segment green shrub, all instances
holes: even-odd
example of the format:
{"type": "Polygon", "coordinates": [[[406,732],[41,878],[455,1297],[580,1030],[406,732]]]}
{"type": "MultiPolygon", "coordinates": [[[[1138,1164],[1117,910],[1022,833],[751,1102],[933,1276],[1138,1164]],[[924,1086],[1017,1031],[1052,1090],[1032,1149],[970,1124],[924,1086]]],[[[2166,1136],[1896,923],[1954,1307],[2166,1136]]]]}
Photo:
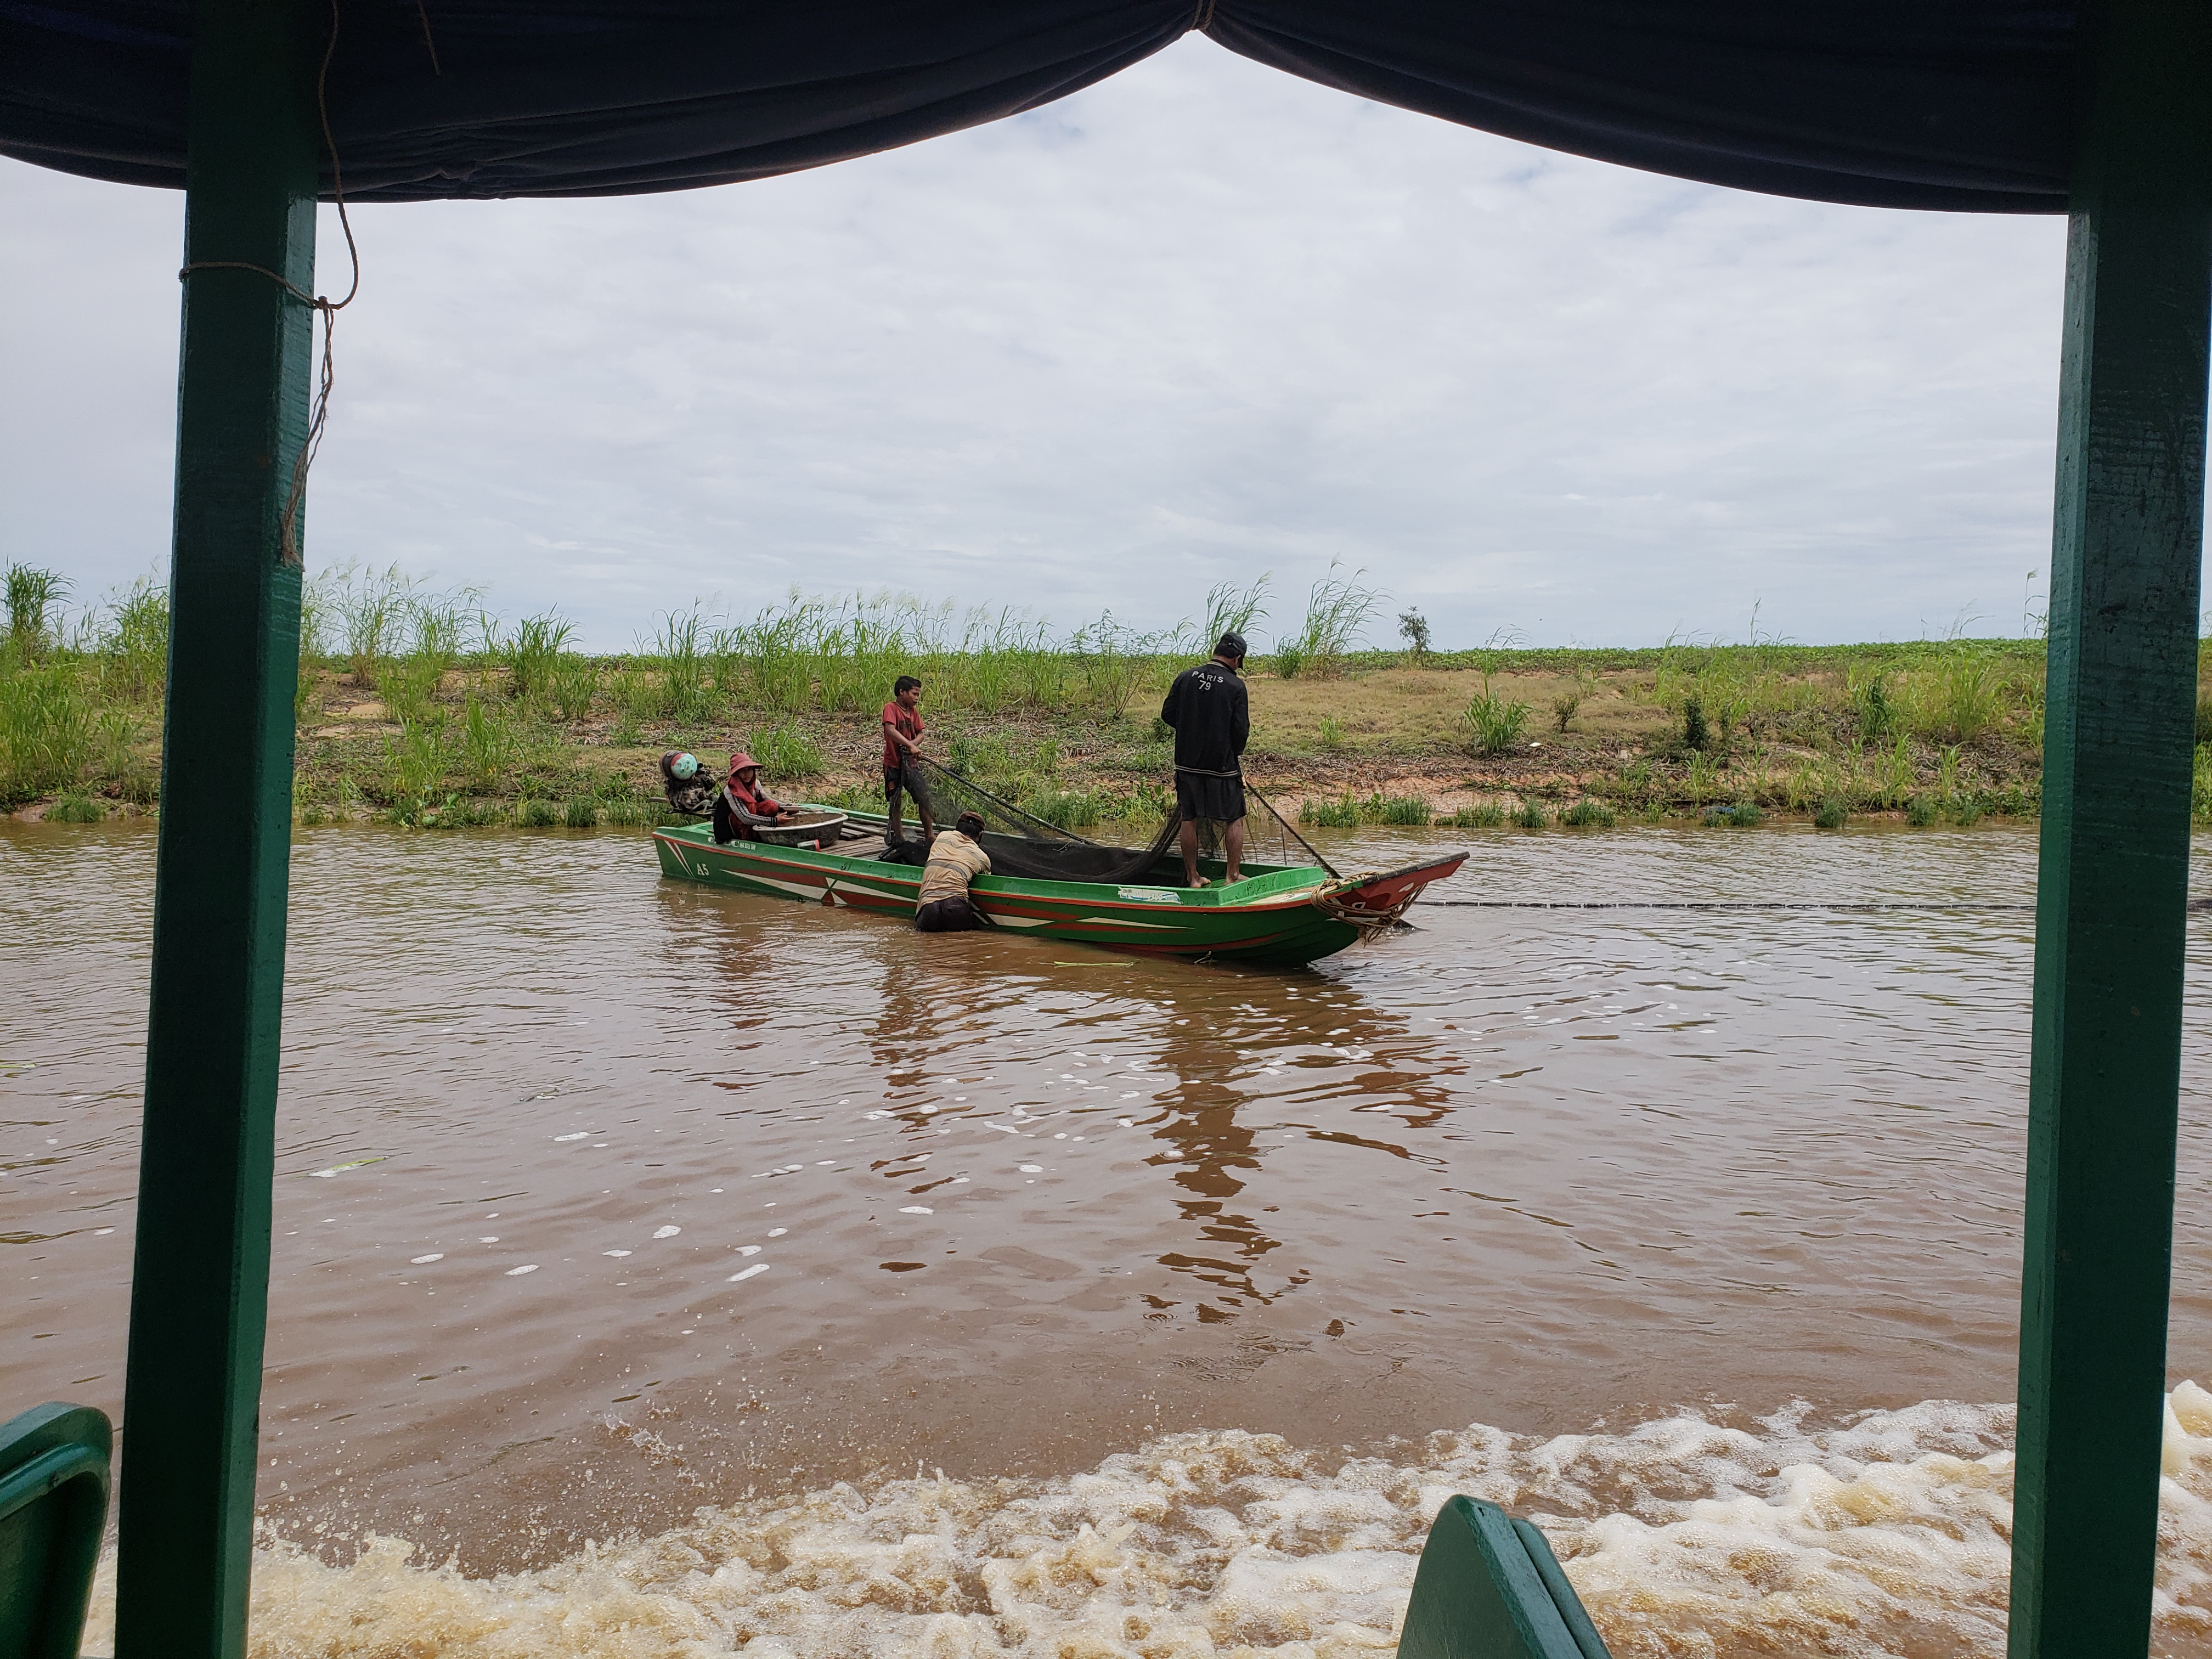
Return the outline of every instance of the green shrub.
{"type": "Polygon", "coordinates": [[[1346,739],[1341,723],[1332,716],[1322,716],[1319,724],[1319,741],[1322,749],[1333,751],[1344,748],[1346,739]]]}
{"type": "Polygon", "coordinates": [[[1524,798],[1519,808],[1511,817],[1512,823],[1517,827],[1528,830],[1540,830],[1548,826],[1550,818],[1540,803],[1531,798],[1524,798]]]}
{"type": "Polygon", "coordinates": [[[1960,649],[1943,667],[1939,674],[1937,705],[1943,734],[1957,744],[1970,743],[1996,724],[2001,712],[2004,676],[2001,664],[1980,650],[1960,649]]]}
{"type": "Polygon", "coordinates": [[[389,718],[403,723],[422,720],[428,715],[445,667],[435,655],[411,653],[386,665],[380,676],[379,689],[389,718]]]}
{"type": "Polygon", "coordinates": [[[1844,826],[1849,817],[1848,806],[1841,797],[1829,796],[1822,800],[1814,816],[1813,822],[1817,829],[1826,830],[1838,830],[1844,826]]]}
{"type": "Polygon", "coordinates": [[[1887,690],[1887,676],[1877,670],[1851,689],[1850,696],[1861,736],[1869,740],[1893,735],[1898,724],[1896,707],[1887,690]]]}
{"type": "Polygon", "coordinates": [[[1278,641],[1269,660],[1273,671],[1279,678],[1290,679],[1300,677],[1306,665],[1307,657],[1303,648],[1294,641],[1278,641]]]}
{"type": "Polygon", "coordinates": [[[1387,825],[1414,827],[1427,827],[1432,820],[1433,813],[1429,803],[1421,797],[1389,797],[1382,800],[1378,815],[1381,823],[1387,825]]]}
{"type": "Polygon", "coordinates": [[[1905,803],[1905,816],[1907,823],[1914,827],[1928,827],[1936,823],[1939,816],[1936,803],[1931,796],[1916,793],[1905,803]]]}
{"type": "Polygon", "coordinates": [[[637,827],[645,822],[645,814],[641,805],[635,799],[624,799],[609,801],[605,807],[605,821],[609,826],[625,827],[637,827]]]}
{"type": "Polygon", "coordinates": [[[1528,703],[1507,700],[1486,690],[1471,701],[1463,715],[1473,729],[1475,749],[1483,754],[1498,755],[1510,751],[1521,738],[1532,710],[1528,703]]]}
{"type": "Polygon", "coordinates": [[[1506,824],[1507,815],[1503,806],[1492,800],[1470,804],[1457,810],[1445,822],[1453,828],[1497,828],[1506,824]]]}
{"type": "Polygon", "coordinates": [[[1686,698],[1683,707],[1683,741],[1686,748],[1700,754],[1708,753],[1713,746],[1713,736],[1700,699],[1692,696],[1686,698]]]}
{"type": "Polygon", "coordinates": [[[1970,826],[1978,822],[1984,815],[1984,809],[1978,796],[1970,793],[1957,797],[1953,804],[1953,817],[1960,826],[1970,826]]]}
{"type": "Polygon", "coordinates": [[[76,823],[99,823],[105,816],[104,809],[99,803],[82,794],[69,794],[63,797],[58,803],[46,813],[47,821],[76,823]]]}
{"type": "Polygon", "coordinates": [[[514,810],[514,820],[518,826],[526,828],[552,827],[560,820],[552,803],[540,799],[526,799],[518,803],[514,810]]]}
{"type": "Polygon", "coordinates": [[[560,720],[568,723],[581,722],[589,717],[599,687],[599,667],[590,658],[564,651],[556,653],[545,672],[546,694],[560,720]]]}
{"type": "Polygon", "coordinates": [[[1321,828],[1358,828],[1362,821],[1359,804],[1348,792],[1340,799],[1334,801],[1309,798],[1302,805],[1299,815],[1301,823],[1321,828]]]}
{"type": "Polygon", "coordinates": [[[1564,826],[1610,828],[1616,824],[1616,815],[1611,807],[1601,802],[1586,799],[1577,804],[1560,815],[1559,822],[1564,826]]]}
{"type": "Polygon", "coordinates": [[[827,769],[818,747],[804,733],[786,724],[754,735],[748,750],[761,763],[765,774],[769,777],[809,780],[821,776],[827,769]]]}
{"type": "Polygon", "coordinates": [[[1066,790],[1047,787],[1032,788],[1020,802],[1022,808],[1032,817],[1059,829],[1073,830],[1098,823],[1102,814],[1103,799],[1095,792],[1066,790]]]}
{"type": "Polygon", "coordinates": [[[1764,814],[1755,802],[1743,801],[1729,805],[1717,806],[1706,810],[1703,822],[1710,827],[1753,827],[1763,822],[1764,814]]]}
{"type": "Polygon", "coordinates": [[[403,822],[410,822],[430,804],[432,796],[443,792],[453,758],[448,738],[447,723],[442,718],[404,725],[397,737],[387,737],[385,742],[387,766],[385,784],[386,796],[398,811],[403,822]]]}
{"type": "Polygon", "coordinates": [[[321,713],[316,667],[312,659],[303,652],[296,668],[294,707],[295,724],[304,724],[313,715],[321,713]]]}
{"type": "Polygon", "coordinates": [[[595,827],[598,820],[598,803],[589,797],[574,797],[566,802],[563,811],[563,821],[567,827],[574,829],[588,829],[595,827]]]}

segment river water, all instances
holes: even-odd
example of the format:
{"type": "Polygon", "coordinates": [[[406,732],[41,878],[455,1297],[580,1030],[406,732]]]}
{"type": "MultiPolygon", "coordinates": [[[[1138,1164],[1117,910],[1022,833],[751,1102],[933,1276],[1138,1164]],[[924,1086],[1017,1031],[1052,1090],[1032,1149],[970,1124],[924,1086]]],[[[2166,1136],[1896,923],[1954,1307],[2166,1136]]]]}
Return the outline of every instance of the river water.
{"type": "MultiPolygon", "coordinates": [[[[1419,928],[1297,973],[1184,967],[994,935],[920,937],[873,918],[664,882],[639,832],[422,835],[347,827],[301,832],[295,847],[253,1632],[256,1653],[276,1656],[1258,1654],[1305,1659],[1389,1650],[1427,1520],[1453,1490],[1496,1498],[1542,1522],[1616,1655],[2002,1653],[2033,928],[2023,910],[1415,909],[1419,928]]],[[[154,842],[143,828],[0,825],[1,1400],[120,1405],[154,842]]],[[[2033,832],[2004,826],[1954,831],[1362,832],[1328,849],[1356,866],[1472,840],[1475,855],[1438,898],[2024,904],[2033,896],[2033,832]]],[[[2172,1381],[2212,1375],[2212,1139],[2204,1123],[2212,924],[2194,921],[2171,1354],[2172,1381]]],[[[2174,1390],[2157,1652],[2212,1654],[2212,1393],[2174,1390]]]]}

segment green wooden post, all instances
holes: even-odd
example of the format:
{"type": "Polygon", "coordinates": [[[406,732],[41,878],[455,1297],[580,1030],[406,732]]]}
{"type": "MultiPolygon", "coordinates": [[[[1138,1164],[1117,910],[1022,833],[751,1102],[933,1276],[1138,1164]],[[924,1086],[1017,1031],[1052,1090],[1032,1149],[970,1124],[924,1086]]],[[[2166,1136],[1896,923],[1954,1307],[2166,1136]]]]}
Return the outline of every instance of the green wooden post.
{"type": "MultiPolygon", "coordinates": [[[[312,310],[265,275],[237,268],[192,270],[184,284],[167,691],[141,1174],[120,1474],[118,1659],[235,1659],[244,1650],[270,1244],[273,1134],[286,917],[300,573],[280,556],[279,523],[307,421],[312,310]]],[[[322,45],[315,15],[289,0],[198,0],[190,89],[185,262],[235,261],[264,268],[312,293],[317,153],[309,55],[322,45]]]]}
{"type": "Polygon", "coordinates": [[[2012,1659],[2142,1659],[2149,1640],[2172,1229],[2204,477],[2208,311],[2212,311],[2212,10],[2199,0],[2115,0],[2107,7],[2071,210],[2064,324],[2035,986],[2010,1641],[2012,1659]]]}

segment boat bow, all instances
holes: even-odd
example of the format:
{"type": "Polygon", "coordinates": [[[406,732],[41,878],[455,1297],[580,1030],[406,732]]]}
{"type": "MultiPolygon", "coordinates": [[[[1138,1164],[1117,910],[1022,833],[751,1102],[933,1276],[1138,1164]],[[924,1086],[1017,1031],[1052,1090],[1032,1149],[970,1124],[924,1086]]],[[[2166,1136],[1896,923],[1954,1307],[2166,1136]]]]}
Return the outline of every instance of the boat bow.
{"type": "Polygon", "coordinates": [[[1397,922],[1425,886],[1455,872],[1468,855],[1463,852],[1376,873],[1357,873],[1325,884],[1309,902],[1322,914],[1358,929],[1364,936],[1373,936],[1397,922]]]}

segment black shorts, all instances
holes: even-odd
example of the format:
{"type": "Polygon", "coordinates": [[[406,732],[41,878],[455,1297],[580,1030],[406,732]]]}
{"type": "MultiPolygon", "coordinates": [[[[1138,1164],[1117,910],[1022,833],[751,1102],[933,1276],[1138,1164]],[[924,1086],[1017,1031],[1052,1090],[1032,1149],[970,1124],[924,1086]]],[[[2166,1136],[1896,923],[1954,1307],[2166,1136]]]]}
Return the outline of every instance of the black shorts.
{"type": "Polygon", "coordinates": [[[882,772],[888,812],[899,811],[902,790],[912,795],[918,811],[933,816],[933,804],[920,768],[886,768],[882,772]]]}
{"type": "Polygon", "coordinates": [[[1224,776],[1178,770],[1176,775],[1176,792],[1180,817],[1185,822],[1202,819],[1231,823],[1243,819],[1247,814],[1242,776],[1224,776]]]}
{"type": "Polygon", "coordinates": [[[956,896],[932,902],[918,907],[915,922],[915,930],[926,933],[954,932],[980,930],[989,925],[973,910],[967,898],[956,896]]]}

